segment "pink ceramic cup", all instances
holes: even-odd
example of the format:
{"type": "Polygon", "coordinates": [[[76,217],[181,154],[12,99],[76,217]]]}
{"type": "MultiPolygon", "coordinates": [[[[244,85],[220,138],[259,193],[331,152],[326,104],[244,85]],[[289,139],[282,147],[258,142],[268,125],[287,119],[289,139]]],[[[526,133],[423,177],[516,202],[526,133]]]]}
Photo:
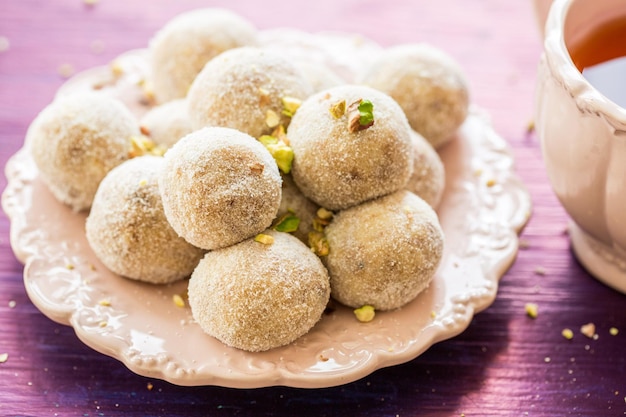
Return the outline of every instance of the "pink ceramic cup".
{"type": "Polygon", "coordinates": [[[550,8],[545,27],[544,50],[538,71],[535,108],[535,119],[550,182],[561,203],[571,218],[570,235],[574,251],[579,260],[592,275],[617,290],[626,293],[626,110],[604,96],[588,82],[574,64],[568,51],[596,28],[619,16],[626,16],[626,0],[555,0],[550,8]]]}

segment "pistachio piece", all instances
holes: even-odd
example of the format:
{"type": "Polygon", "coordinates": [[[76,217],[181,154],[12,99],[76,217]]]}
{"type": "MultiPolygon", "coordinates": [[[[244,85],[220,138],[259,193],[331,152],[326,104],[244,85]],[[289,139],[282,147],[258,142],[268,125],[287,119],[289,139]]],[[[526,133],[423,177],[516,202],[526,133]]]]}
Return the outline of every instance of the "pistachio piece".
{"type": "Polygon", "coordinates": [[[333,217],[333,212],[324,208],[325,207],[321,207],[317,210],[316,214],[320,219],[327,220],[331,220],[333,217]]]}
{"type": "Polygon", "coordinates": [[[291,171],[291,167],[294,156],[293,149],[284,142],[279,140],[275,137],[270,135],[264,135],[259,138],[259,140],[267,149],[275,160],[279,168],[283,173],[287,174],[291,171]]]}
{"type": "Polygon", "coordinates": [[[273,227],[273,229],[278,231],[283,232],[291,233],[297,231],[300,223],[300,219],[292,213],[288,212],[282,216],[278,218],[273,227]]]}
{"type": "Polygon", "coordinates": [[[314,253],[319,256],[327,256],[330,251],[329,243],[323,232],[317,231],[311,231],[308,235],[309,246],[314,253]]]}
{"type": "Polygon", "coordinates": [[[289,96],[285,96],[281,98],[283,106],[282,114],[288,117],[292,117],[296,112],[302,103],[303,102],[299,99],[289,96]]]}
{"type": "Polygon", "coordinates": [[[270,245],[274,243],[274,239],[273,236],[261,233],[259,234],[258,234],[254,237],[254,241],[258,242],[265,245],[270,245]]]}
{"type": "Polygon", "coordinates": [[[278,114],[274,111],[270,109],[269,108],[266,112],[266,118],[265,120],[268,127],[273,128],[279,125],[280,123],[280,118],[278,114]]]}
{"type": "Polygon", "coordinates": [[[374,124],[373,103],[368,100],[357,99],[348,106],[348,128],[350,132],[354,133],[358,131],[366,129],[370,127],[374,124]]]}
{"type": "Polygon", "coordinates": [[[346,102],[345,100],[341,100],[332,104],[329,110],[331,114],[335,119],[339,119],[340,118],[345,114],[346,110],[346,102]]]}
{"type": "Polygon", "coordinates": [[[363,322],[363,323],[372,321],[374,319],[375,315],[375,309],[373,306],[369,305],[365,305],[353,311],[358,321],[363,322]]]}

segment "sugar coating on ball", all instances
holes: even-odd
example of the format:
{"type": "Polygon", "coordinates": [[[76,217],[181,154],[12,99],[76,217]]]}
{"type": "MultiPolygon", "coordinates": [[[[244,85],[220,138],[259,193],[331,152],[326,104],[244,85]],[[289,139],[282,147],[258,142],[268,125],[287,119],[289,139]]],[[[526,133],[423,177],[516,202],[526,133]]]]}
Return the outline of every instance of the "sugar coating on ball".
{"type": "Polygon", "coordinates": [[[456,131],[468,115],[469,93],[468,83],[458,63],[448,54],[433,46],[424,43],[401,45],[389,48],[368,68],[360,78],[361,82],[388,94],[397,101],[404,111],[412,128],[426,138],[435,148],[439,148],[452,139],[456,131]]]}
{"type": "Polygon", "coordinates": [[[98,259],[109,269],[115,273],[136,280],[157,284],[166,284],[188,277],[200,260],[205,251],[195,247],[176,234],[165,217],[157,180],[164,163],[163,157],[143,156],[126,161],[109,172],[100,185],[94,199],[93,205],[86,221],[86,234],[88,242],[98,259]]]}
{"type": "Polygon", "coordinates": [[[444,238],[436,213],[424,200],[409,192],[403,190],[340,212],[335,217],[325,230],[330,248],[325,264],[329,271],[332,297],[343,304],[355,308],[370,304],[377,310],[391,310],[402,306],[411,301],[429,285],[442,257],[444,238]]]}
{"type": "Polygon", "coordinates": [[[312,94],[312,88],[298,68],[282,56],[270,51],[253,47],[244,47],[226,51],[209,62],[195,80],[188,94],[189,110],[193,128],[198,129],[205,126],[220,126],[233,128],[244,132],[256,138],[270,133],[279,125],[288,126],[292,117],[284,112],[288,109],[285,101],[294,99],[302,101],[312,94]]]}
{"type": "Polygon", "coordinates": [[[98,93],[80,93],[57,98],[51,103],[37,116],[28,129],[26,140],[42,180],[57,199],[78,211],[88,209],[91,205],[99,183],[110,170],[129,158],[131,138],[140,135],[138,123],[128,109],[119,101],[98,93]]]}
{"type": "Polygon", "coordinates": [[[281,198],[281,178],[275,161],[265,147],[255,139],[246,134],[230,128],[209,127],[194,132],[184,137],[166,152],[164,167],[159,178],[159,184],[166,216],[173,228],[187,241],[200,248],[211,250],[235,244],[255,235],[270,226],[277,213],[281,198]]]}
{"type": "Polygon", "coordinates": [[[249,45],[255,45],[257,41],[257,32],[255,27],[244,18],[228,10],[217,8],[204,8],[183,13],[170,20],[151,40],[149,46],[151,70],[151,79],[157,101],[161,103],[175,99],[185,97],[193,81],[206,63],[224,51],[234,48],[249,45]]]}
{"type": "Polygon", "coordinates": [[[204,331],[230,346],[248,351],[264,351],[291,343],[306,333],[320,320],[329,299],[330,289],[328,274],[318,257],[296,238],[286,233],[266,231],[274,239],[272,244],[264,244],[251,239],[232,246],[207,253],[191,276],[188,290],[190,307],[194,318],[204,331]]]}
{"type": "Polygon", "coordinates": [[[185,99],[176,99],[166,103],[153,107],[141,118],[140,123],[141,130],[145,134],[156,144],[168,148],[172,146],[183,137],[192,132],[191,124],[187,110],[187,103],[185,99]]]}
{"type": "Polygon", "coordinates": [[[411,135],[413,145],[414,159],[414,166],[413,173],[408,182],[405,189],[412,192],[426,201],[432,207],[436,209],[441,201],[445,187],[445,168],[439,155],[429,142],[424,139],[421,135],[412,130],[411,135]]]}
{"type": "Polygon", "coordinates": [[[295,182],[304,194],[319,205],[331,210],[344,209],[403,188],[411,175],[413,167],[413,155],[409,125],[403,112],[396,102],[384,93],[365,86],[343,85],[319,92],[305,101],[297,111],[287,132],[294,154],[292,173],[295,182]],[[351,131],[349,126],[355,113],[348,110],[334,113],[341,102],[347,107],[359,100],[367,100],[373,104],[373,125],[361,130],[351,131]]]}

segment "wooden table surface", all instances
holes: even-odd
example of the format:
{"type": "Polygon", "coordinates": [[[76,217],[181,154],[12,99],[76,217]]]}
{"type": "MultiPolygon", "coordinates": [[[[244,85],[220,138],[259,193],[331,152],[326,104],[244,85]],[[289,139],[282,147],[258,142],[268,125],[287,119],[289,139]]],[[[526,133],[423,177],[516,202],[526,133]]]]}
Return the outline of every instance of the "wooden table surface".
{"type": "MultiPolygon", "coordinates": [[[[495,130],[511,144],[517,163],[517,171],[532,195],[534,212],[521,237],[524,244],[515,264],[502,279],[495,303],[474,317],[468,329],[455,338],[437,344],[411,362],[377,371],[358,381],[338,387],[311,390],[277,387],[244,390],[218,387],[182,387],[133,374],[120,362],[91,350],[79,341],[71,328],[54,323],[38,311],[26,296],[22,280],[23,268],[10,250],[8,217],[0,213],[0,354],[7,353],[6,361],[0,361],[0,416],[45,416],[223,416],[333,416],[626,416],[626,297],[593,279],[573,257],[566,231],[568,219],[547,182],[538,138],[527,129],[532,119],[535,72],[542,46],[530,1],[480,0],[371,0],[263,1],[234,0],[157,2],[144,0],[102,0],[90,6],[79,0],[0,0],[0,167],[20,148],[29,122],[50,101],[68,69],[76,71],[107,63],[124,50],[145,47],[152,34],[170,18],[181,11],[209,5],[230,7],[263,29],[284,26],[312,31],[335,30],[360,33],[386,46],[403,42],[426,41],[446,50],[460,62],[470,79],[473,102],[491,113],[495,130]],[[595,323],[598,339],[589,339],[578,332],[581,324],[595,323]],[[530,302],[538,304],[538,318],[528,318],[523,307],[530,302]],[[574,338],[568,341],[560,334],[563,328],[574,329],[574,338]],[[612,327],[621,331],[616,335],[609,334],[612,327]]],[[[0,190],[6,186],[6,177],[0,177],[0,190]]]]}

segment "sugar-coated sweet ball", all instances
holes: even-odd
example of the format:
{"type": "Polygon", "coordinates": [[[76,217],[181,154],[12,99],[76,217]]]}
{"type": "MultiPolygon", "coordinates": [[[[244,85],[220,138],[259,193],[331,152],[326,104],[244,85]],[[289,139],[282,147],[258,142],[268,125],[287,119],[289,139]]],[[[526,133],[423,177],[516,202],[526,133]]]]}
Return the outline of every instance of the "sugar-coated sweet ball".
{"type": "Polygon", "coordinates": [[[299,69],[287,59],[274,52],[254,47],[244,47],[226,51],[209,62],[197,77],[189,91],[189,112],[194,130],[207,126],[220,126],[233,128],[244,132],[256,138],[270,133],[279,125],[287,127],[291,119],[290,115],[296,110],[300,102],[312,94],[312,88],[299,69]]]}
{"type": "Polygon", "coordinates": [[[330,276],[332,297],[343,304],[355,308],[370,304],[377,310],[390,310],[403,306],[412,300],[429,285],[442,258],[444,238],[436,213],[426,202],[412,193],[403,190],[340,212],[334,218],[325,230],[330,250],[325,262],[330,276]]]}
{"type": "Polygon", "coordinates": [[[406,186],[405,189],[412,192],[426,201],[432,207],[436,209],[441,201],[445,187],[445,168],[440,156],[430,143],[423,138],[420,134],[412,130],[411,135],[413,144],[414,160],[414,166],[413,173],[406,186]]]}
{"type": "Polygon", "coordinates": [[[188,134],[166,152],[164,167],[159,178],[159,185],[167,219],[178,234],[197,247],[209,250],[236,244],[266,229],[276,217],[281,198],[281,179],[276,162],[264,146],[251,136],[233,129],[218,127],[208,127],[188,134]]]}
{"type": "Polygon", "coordinates": [[[183,137],[192,132],[190,120],[187,110],[187,103],[185,99],[176,99],[151,108],[141,119],[140,124],[142,132],[146,135],[156,144],[168,148],[172,146],[183,137]]]}
{"type": "Polygon", "coordinates": [[[413,155],[409,125],[402,110],[396,102],[387,95],[369,87],[353,85],[343,85],[322,91],[312,96],[303,103],[296,113],[288,130],[288,135],[294,154],[292,173],[295,182],[304,194],[319,205],[330,210],[344,209],[403,188],[410,177],[413,167],[413,155]]]}
{"type": "Polygon", "coordinates": [[[297,230],[292,234],[304,243],[308,244],[308,235],[313,229],[313,223],[317,213],[319,206],[306,197],[299,189],[289,174],[283,174],[282,195],[280,206],[277,216],[277,221],[286,216],[295,216],[299,221],[297,230]]]}
{"type": "Polygon", "coordinates": [[[388,94],[396,100],[405,112],[412,128],[426,138],[435,148],[439,148],[452,139],[455,133],[467,116],[469,103],[469,86],[464,74],[458,63],[447,53],[429,44],[422,43],[395,46],[385,51],[365,72],[360,78],[361,82],[388,94]]]}
{"type": "Polygon", "coordinates": [[[166,219],[158,186],[158,177],[164,163],[163,158],[154,156],[141,156],[124,162],[109,172],[100,184],[91,209],[86,221],[86,237],[97,258],[111,271],[128,278],[155,284],[165,284],[189,277],[203,255],[205,251],[195,247],[177,235],[166,219]]]}
{"type": "Polygon", "coordinates": [[[257,30],[252,24],[242,17],[226,9],[214,8],[205,8],[182,13],[171,20],[152,38],[149,45],[151,72],[151,79],[156,99],[161,103],[175,99],[185,97],[193,81],[206,63],[222,52],[233,48],[250,45],[255,45],[257,41],[257,30]]]}
{"type": "Polygon", "coordinates": [[[252,238],[235,245],[207,253],[191,276],[188,289],[189,303],[195,320],[205,332],[229,346],[253,352],[264,351],[291,343],[308,332],[320,320],[329,300],[330,288],[328,274],[318,257],[296,238],[286,233],[267,230],[266,234],[273,242],[260,243],[252,238]]]}
{"type": "Polygon", "coordinates": [[[99,183],[111,169],[128,159],[132,136],[140,136],[139,126],[135,118],[121,102],[101,94],[93,93],[78,93],[57,98],[38,115],[29,128],[26,137],[26,141],[38,169],[40,177],[57,199],[78,211],[88,209],[91,205],[99,183]]]}

